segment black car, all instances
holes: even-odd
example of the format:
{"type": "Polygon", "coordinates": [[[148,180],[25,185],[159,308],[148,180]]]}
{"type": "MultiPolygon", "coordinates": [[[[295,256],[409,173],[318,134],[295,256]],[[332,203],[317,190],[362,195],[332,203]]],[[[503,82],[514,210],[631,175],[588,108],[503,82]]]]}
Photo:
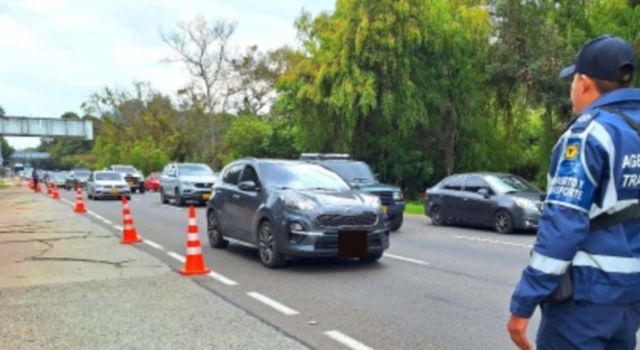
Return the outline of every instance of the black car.
{"type": "Polygon", "coordinates": [[[284,265],[287,257],[357,257],[364,261],[377,261],[389,246],[389,231],[384,222],[384,213],[378,197],[354,190],[336,174],[318,165],[298,161],[243,159],[230,164],[222,170],[220,178],[213,187],[213,196],[207,207],[207,231],[211,246],[215,248],[226,248],[229,239],[238,240],[258,248],[260,259],[265,266],[272,268],[284,265]]]}
{"type": "Polygon", "coordinates": [[[131,165],[112,165],[107,168],[107,170],[116,172],[121,173],[124,177],[125,181],[129,184],[131,193],[135,193],[137,191],[140,193],[145,193],[144,178],[141,172],[131,165]]]}
{"type": "Polygon", "coordinates": [[[64,188],[67,190],[75,190],[79,184],[82,187],[86,187],[87,181],[90,175],[91,175],[91,171],[87,169],[72,169],[69,173],[66,180],[65,179],[64,188]]]}
{"type": "Polygon", "coordinates": [[[518,229],[536,229],[543,207],[544,193],[522,178],[512,174],[496,173],[469,173],[449,176],[433,187],[425,190],[424,206],[425,214],[431,218],[432,224],[441,225],[454,222],[493,226],[498,233],[508,233],[518,229]]]}
{"type": "Polygon", "coordinates": [[[403,216],[405,205],[403,194],[400,188],[397,186],[381,183],[374,174],[367,163],[353,159],[347,154],[302,153],[300,159],[320,165],[334,172],[340,176],[354,188],[359,190],[379,197],[386,215],[386,219],[392,231],[398,231],[403,224],[403,216]]]}

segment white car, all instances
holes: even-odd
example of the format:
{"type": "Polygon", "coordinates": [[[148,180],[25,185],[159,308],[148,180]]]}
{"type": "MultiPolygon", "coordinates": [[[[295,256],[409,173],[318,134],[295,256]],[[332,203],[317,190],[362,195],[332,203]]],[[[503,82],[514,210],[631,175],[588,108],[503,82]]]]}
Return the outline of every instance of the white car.
{"type": "Polygon", "coordinates": [[[131,199],[131,190],[129,184],[125,181],[124,177],[121,173],[110,171],[96,171],[92,173],[87,181],[87,194],[89,199],[95,200],[101,198],[120,198],[124,195],[127,199],[131,199]]]}

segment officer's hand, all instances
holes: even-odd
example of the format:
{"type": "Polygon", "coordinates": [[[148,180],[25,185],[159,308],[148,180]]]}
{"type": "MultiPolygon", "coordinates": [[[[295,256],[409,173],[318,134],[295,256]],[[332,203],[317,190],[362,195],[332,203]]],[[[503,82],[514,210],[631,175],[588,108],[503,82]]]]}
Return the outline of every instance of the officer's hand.
{"type": "Polygon", "coordinates": [[[522,350],[531,350],[532,348],[530,343],[527,338],[526,334],[526,330],[530,319],[512,315],[507,325],[508,330],[510,334],[512,341],[522,350]]]}

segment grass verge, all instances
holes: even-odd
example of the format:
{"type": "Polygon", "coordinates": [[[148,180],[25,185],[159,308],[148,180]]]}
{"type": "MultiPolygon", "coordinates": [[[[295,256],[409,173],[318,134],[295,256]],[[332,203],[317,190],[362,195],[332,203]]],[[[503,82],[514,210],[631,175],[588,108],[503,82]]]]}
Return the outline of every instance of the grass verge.
{"type": "Polygon", "coordinates": [[[406,201],[405,206],[404,213],[408,214],[419,215],[424,215],[423,203],[418,201],[406,201]]]}

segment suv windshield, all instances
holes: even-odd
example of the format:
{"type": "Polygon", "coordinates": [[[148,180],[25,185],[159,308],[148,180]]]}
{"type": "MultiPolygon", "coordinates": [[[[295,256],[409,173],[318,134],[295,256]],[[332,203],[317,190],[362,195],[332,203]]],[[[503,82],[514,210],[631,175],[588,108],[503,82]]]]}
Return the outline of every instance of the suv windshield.
{"type": "Polygon", "coordinates": [[[90,171],[74,171],[75,176],[78,177],[84,178],[87,177],[87,179],[90,175],[90,171]]]}
{"type": "Polygon", "coordinates": [[[513,175],[502,175],[498,176],[486,176],[485,179],[491,186],[496,192],[500,193],[523,192],[540,192],[537,188],[523,179],[517,176],[513,175]]]}
{"type": "Polygon", "coordinates": [[[323,164],[333,171],[340,175],[342,178],[351,183],[369,183],[378,182],[366,163],[358,161],[342,161],[338,160],[336,161],[325,161],[323,164]]]}
{"type": "Polygon", "coordinates": [[[194,165],[179,165],[178,167],[180,175],[193,176],[214,176],[213,172],[212,171],[208,166],[204,165],[198,165],[192,164],[194,165]]]}
{"type": "Polygon", "coordinates": [[[114,171],[121,173],[133,173],[137,172],[135,168],[131,166],[116,166],[115,168],[114,166],[114,171]]]}
{"type": "Polygon", "coordinates": [[[119,173],[111,172],[109,173],[98,173],[95,175],[95,179],[97,180],[112,181],[117,181],[122,179],[121,175],[119,173]]]}
{"type": "Polygon", "coordinates": [[[338,176],[332,172],[320,166],[311,164],[281,163],[261,163],[260,168],[265,186],[284,189],[306,190],[313,189],[335,191],[343,191],[350,190],[350,187],[338,176]]]}

